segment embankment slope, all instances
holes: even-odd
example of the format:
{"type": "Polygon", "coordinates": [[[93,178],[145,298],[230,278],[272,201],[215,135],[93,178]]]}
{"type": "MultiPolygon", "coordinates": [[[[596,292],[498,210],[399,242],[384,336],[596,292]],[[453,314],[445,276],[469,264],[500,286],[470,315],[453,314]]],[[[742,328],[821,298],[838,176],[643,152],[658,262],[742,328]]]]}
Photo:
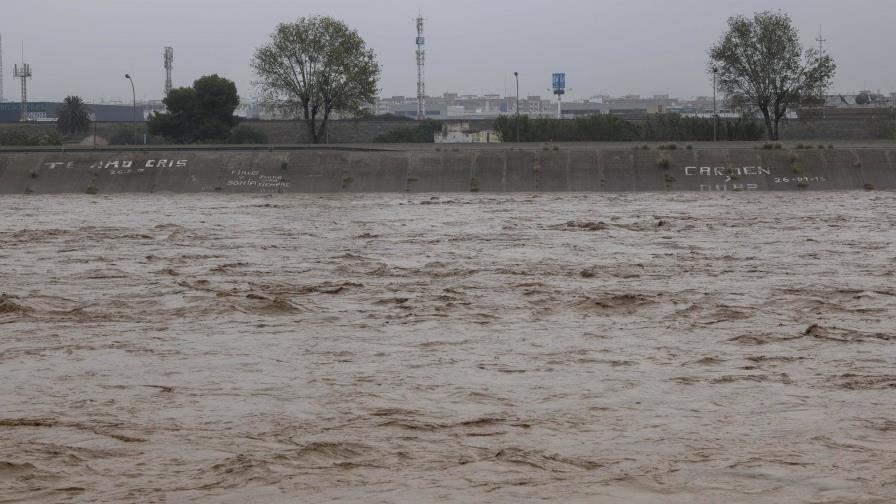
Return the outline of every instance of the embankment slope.
{"type": "Polygon", "coordinates": [[[205,149],[0,151],[0,194],[204,192],[246,193],[439,192],[562,192],[715,191],[896,190],[896,146],[827,149],[697,148],[690,150],[642,150],[629,147],[595,145],[572,147],[564,146],[534,149],[512,147],[368,150],[329,148],[281,148],[233,150],[205,149]]]}

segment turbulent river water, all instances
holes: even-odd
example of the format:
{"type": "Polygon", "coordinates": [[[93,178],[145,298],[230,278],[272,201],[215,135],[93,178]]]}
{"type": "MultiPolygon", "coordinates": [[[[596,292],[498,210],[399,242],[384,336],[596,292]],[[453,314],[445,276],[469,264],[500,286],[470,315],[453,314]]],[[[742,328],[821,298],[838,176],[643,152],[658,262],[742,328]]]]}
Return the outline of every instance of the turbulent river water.
{"type": "Polygon", "coordinates": [[[392,195],[296,196],[156,195],[0,197],[0,502],[526,502],[892,502],[896,487],[896,193],[550,195],[392,195]]]}

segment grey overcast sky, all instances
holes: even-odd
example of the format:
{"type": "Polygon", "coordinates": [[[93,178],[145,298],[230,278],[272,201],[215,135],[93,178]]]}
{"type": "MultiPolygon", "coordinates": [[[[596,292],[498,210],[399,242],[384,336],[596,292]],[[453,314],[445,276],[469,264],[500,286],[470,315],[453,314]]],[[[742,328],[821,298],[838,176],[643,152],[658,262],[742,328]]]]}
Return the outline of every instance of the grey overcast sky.
{"type": "Polygon", "coordinates": [[[276,24],[315,14],[336,16],[360,32],[383,65],[382,96],[416,95],[415,32],[414,18],[420,9],[427,19],[427,91],[432,96],[445,92],[514,94],[513,71],[521,72],[521,93],[547,95],[552,71],[566,71],[574,99],[600,94],[669,94],[682,97],[711,94],[711,85],[705,72],[708,47],[722,34],[728,16],[777,8],[792,15],[805,44],[814,44],[821,26],[827,49],[840,66],[833,90],[845,93],[862,89],[896,90],[896,46],[893,25],[896,20],[896,0],[553,0],[261,0],[3,0],[0,10],[0,32],[3,42],[5,100],[19,100],[19,90],[12,77],[12,65],[21,59],[21,43],[34,74],[29,93],[32,100],[58,100],[70,93],[89,99],[130,100],[130,88],[123,74],[133,74],[139,99],[160,99],[163,88],[162,50],[167,44],[175,48],[174,86],[189,85],[196,77],[214,72],[236,81],[242,97],[253,97],[250,62],[254,49],[267,41],[276,24]]]}

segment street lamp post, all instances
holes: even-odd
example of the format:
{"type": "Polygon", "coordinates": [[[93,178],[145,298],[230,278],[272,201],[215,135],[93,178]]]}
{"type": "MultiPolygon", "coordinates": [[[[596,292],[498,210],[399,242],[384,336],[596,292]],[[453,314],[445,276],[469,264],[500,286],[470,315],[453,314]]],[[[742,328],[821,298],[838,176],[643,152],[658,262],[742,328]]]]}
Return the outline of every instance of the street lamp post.
{"type": "Polygon", "coordinates": [[[520,141],[520,111],[519,104],[520,106],[519,91],[519,73],[514,71],[514,75],[516,80],[516,140],[518,144],[520,141]]]}
{"type": "Polygon", "coordinates": [[[132,126],[134,130],[134,137],[135,145],[139,144],[137,136],[136,117],[136,99],[135,88],[134,83],[132,78],[129,74],[125,74],[125,78],[129,80],[132,87],[132,126]]]}
{"type": "Polygon", "coordinates": [[[712,67],[713,77],[713,141],[716,142],[718,141],[718,135],[717,128],[718,124],[717,103],[717,77],[718,69],[717,65],[712,67]]]}

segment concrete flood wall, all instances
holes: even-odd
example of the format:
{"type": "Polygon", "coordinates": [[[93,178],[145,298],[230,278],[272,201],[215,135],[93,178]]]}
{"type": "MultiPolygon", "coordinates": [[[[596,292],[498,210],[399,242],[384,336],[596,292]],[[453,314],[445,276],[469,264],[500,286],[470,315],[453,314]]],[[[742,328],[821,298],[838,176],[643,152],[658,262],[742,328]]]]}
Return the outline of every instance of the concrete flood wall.
{"type": "Polygon", "coordinates": [[[151,151],[0,152],[0,194],[202,192],[249,193],[455,192],[668,191],[896,190],[896,149],[882,148],[814,150],[706,149],[670,151],[563,147],[558,150],[491,149],[368,151],[319,150],[243,151],[187,150],[151,151]]]}

